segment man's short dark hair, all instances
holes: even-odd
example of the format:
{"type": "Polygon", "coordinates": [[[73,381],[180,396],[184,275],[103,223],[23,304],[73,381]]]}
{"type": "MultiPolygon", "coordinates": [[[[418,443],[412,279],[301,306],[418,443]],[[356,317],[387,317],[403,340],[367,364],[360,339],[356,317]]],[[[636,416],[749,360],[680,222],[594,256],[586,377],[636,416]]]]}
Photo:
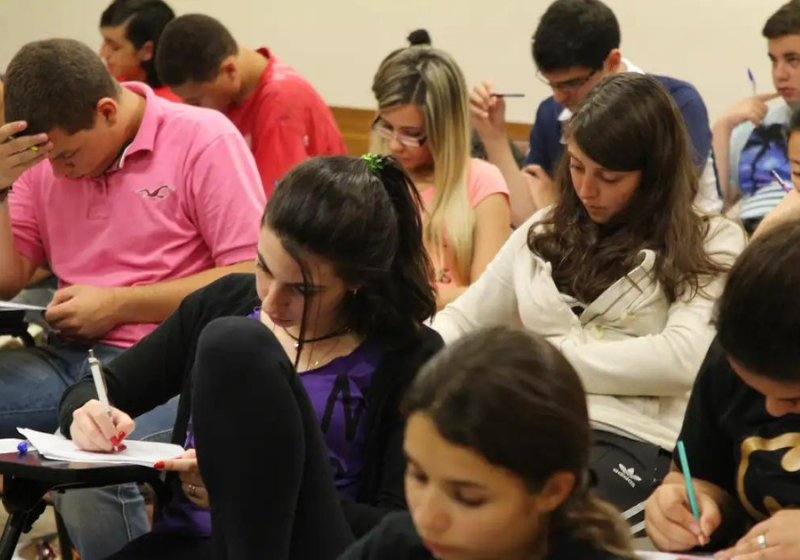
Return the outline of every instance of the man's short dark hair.
{"type": "Polygon", "coordinates": [[[100,27],[117,27],[121,25],[126,25],[126,37],[138,51],[147,41],[152,41],[154,57],[150,60],[142,62],[141,66],[146,71],[146,82],[152,87],[157,88],[163,86],[155,67],[155,55],[158,51],[160,38],[163,31],[167,24],[176,17],[173,11],[163,0],[116,0],[101,14],[100,27]]]}
{"type": "Polygon", "coordinates": [[[598,0],[556,0],[546,11],[542,17],[533,37],[532,51],[535,64],[540,71],[549,71],[564,70],[576,67],[587,67],[593,69],[600,69],[611,51],[619,47],[621,39],[619,24],[610,8],[598,0]]]}
{"type": "Polygon", "coordinates": [[[777,227],[752,242],[741,255],[730,272],[723,294],[718,303],[717,318],[718,340],[725,353],[736,362],[752,373],[779,381],[800,382],[800,265],[800,223],[794,222],[777,227]]]}
{"type": "Polygon", "coordinates": [[[29,124],[24,134],[48,132],[59,127],[69,134],[94,127],[97,102],[106,97],[118,99],[120,90],[118,85],[110,75],[101,60],[91,48],[77,41],[69,39],[51,39],[29,43],[22,47],[8,65],[5,78],[5,115],[8,122],[23,120],[29,124]]]}
{"type": "Polygon", "coordinates": [[[238,52],[238,45],[228,30],[217,20],[208,16],[199,14],[189,14],[177,18],[167,25],[161,38],[161,45],[155,61],[159,75],[165,84],[172,86],[180,86],[187,82],[207,82],[216,79],[222,62],[228,57],[238,52]]]}
{"type": "Polygon", "coordinates": [[[774,39],[790,35],[800,35],[800,1],[796,0],[792,0],[779,8],[767,21],[762,31],[762,35],[768,39],[774,39]]]}

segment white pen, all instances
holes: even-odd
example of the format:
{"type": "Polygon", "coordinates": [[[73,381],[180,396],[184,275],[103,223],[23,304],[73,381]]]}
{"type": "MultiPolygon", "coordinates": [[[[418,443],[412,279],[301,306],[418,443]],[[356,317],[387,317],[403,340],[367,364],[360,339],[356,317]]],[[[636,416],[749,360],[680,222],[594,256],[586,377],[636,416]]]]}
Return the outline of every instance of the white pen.
{"type": "Polygon", "coordinates": [[[775,170],[772,170],[771,173],[785,192],[789,193],[792,190],[780,176],[775,170]]]}
{"type": "MultiPolygon", "coordinates": [[[[109,418],[113,420],[113,416],[108,398],[107,391],[102,366],[98,359],[96,358],[92,349],[88,350],[88,361],[98,398],[105,408],[109,418]]],[[[117,445],[113,448],[115,452],[119,450],[117,445]]]]}

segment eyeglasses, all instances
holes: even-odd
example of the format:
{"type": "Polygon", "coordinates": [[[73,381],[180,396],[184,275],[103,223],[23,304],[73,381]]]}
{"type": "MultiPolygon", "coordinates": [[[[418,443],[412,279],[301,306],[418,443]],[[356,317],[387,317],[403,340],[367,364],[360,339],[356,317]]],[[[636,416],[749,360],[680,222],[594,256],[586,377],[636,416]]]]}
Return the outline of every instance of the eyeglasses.
{"type": "Polygon", "coordinates": [[[371,128],[378,135],[388,140],[395,140],[404,146],[409,147],[421,147],[427,141],[427,135],[419,136],[415,136],[397,133],[378,116],[372,123],[371,128]]]}
{"type": "Polygon", "coordinates": [[[585,76],[580,78],[576,78],[554,83],[548,81],[538,70],[536,74],[538,80],[549,87],[554,91],[573,91],[578,89],[585,85],[600,69],[595,69],[585,76]]]}

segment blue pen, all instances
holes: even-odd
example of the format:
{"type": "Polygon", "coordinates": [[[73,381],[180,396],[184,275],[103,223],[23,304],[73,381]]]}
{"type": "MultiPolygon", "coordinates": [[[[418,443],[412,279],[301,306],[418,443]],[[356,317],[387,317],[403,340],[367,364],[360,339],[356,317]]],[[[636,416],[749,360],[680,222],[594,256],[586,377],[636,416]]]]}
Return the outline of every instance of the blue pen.
{"type": "Polygon", "coordinates": [[[747,73],[748,71],[748,78],[752,85],[752,91],[753,95],[756,95],[757,91],[756,81],[752,72],[748,67],[747,73]]]}
{"type": "Polygon", "coordinates": [[[17,449],[18,451],[20,456],[22,456],[26,455],[29,449],[29,446],[27,441],[22,441],[17,445],[17,449]]]}
{"type": "MultiPolygon", "coordinates": [[[[680,439],[677,443],[677,447],[682,470],[684,477],[686,489],[693,515],[699,524],[700,520],[700,512],[698,506],[695,492],[687,458],[684,443],[680,439]]],[[[704,544],[701,540],[700,545],[704,544]]]]}

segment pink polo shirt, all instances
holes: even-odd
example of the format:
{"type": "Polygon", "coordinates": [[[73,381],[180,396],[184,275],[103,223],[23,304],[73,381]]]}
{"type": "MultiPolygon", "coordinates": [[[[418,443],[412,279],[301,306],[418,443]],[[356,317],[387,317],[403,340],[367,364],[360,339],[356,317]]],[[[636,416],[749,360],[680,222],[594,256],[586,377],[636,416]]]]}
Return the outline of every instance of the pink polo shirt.
{"type": "MultiPolygon", "coordinates": [[[[124,151],[119,161],[101,176],[70,179],[55,177],[48,159],[23,174],[8,201],[17,251],[39,264],[47,260],[63,287],[74,285],[121,287],[148,285],[193,275],[205,270],[254,259],[265,196],[252,155],[237,129],[219,112],[164,101],[143,83],[130,82],[122,85],[147,99],[142,123],[133,141],[124,151]]],[[[121,324],[107,334],[103,342],[124,347],[130,347],[154,329],[157,324],[121,324]]]]}

